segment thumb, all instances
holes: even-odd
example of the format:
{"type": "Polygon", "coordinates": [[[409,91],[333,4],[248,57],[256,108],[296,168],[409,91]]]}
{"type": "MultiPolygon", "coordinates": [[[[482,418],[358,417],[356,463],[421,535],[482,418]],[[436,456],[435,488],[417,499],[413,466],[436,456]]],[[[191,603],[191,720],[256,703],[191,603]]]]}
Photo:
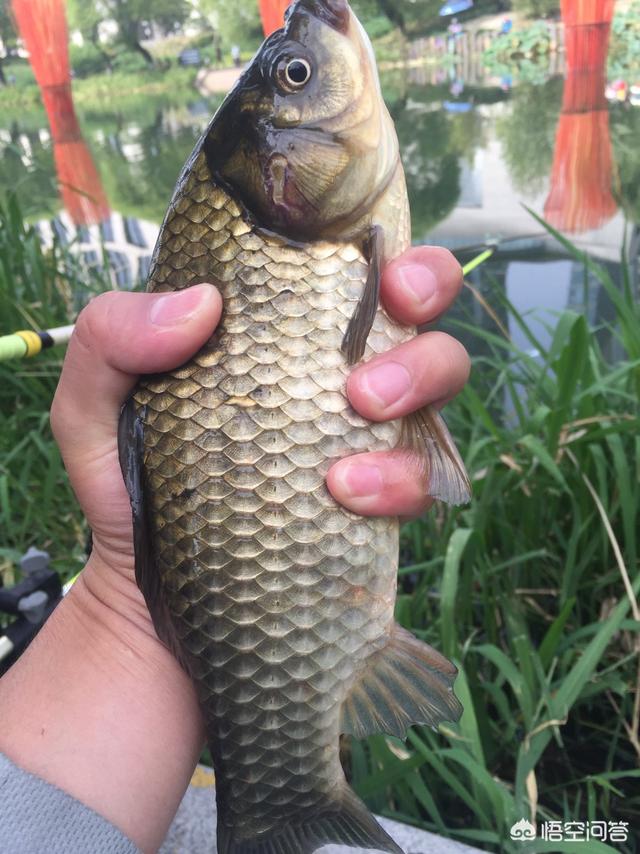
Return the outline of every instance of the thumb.
{"type": "Polygon", "coordinates": [[[67,353],[51,413],[52,428],[67,464],[100,450],[105,442],[114,443],[120,410],[135,385],[139,374],[162,372],[182,364],[206,342],[219,322],[222,310],[221,294],[211,285],[203,284],[173,293],[159,294],[106,293],[93,300],[80,314],[67,353]]]}

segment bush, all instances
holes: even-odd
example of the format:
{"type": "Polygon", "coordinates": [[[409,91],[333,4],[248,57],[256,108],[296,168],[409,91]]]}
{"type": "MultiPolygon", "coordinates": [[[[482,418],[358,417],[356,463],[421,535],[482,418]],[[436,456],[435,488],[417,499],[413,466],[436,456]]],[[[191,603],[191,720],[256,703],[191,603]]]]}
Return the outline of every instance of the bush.
{"type": "Polygon", "coordinates": [[[640,77],[640,2],[634,2],[630,8],[625,11],[618,11],[614,17],[612,28],[612,35],[608,61],[610,78],[631,78],[629,82],[636,82],[640,77]]]}
{"type": "Polygon", "coordinates": [[[134,73],[146,70],[150,67],[141,54],[127,50],[117,54],[113,61],[113,70],[126,73],[134,73]]]}
{"type": "Polygon", "coordinates": [[[484,53],[484,60],[488,63],[511,63],[526,59],[536,59],[548,55],[551,49],[551,37],[548,26],[543,21],[539,21],[523,29],[513,30],[508,34],[502,35],[495,39],[493,43],[484,53]]]}
{"type": "Polygon", "coordinates": [[[394,29],[393,25],[386,16],[377,16],[366,21],[364,25],[369,37],[373,40],[380,38],[388,34],[394,29]]]}
{"type": "Polygon", "coordinates": [[[95,46],[87,42],[82,47],[70,44],[70,61],[71,67],[75,76],[81,78],[87,77],[94,74],[98,74],[108,70],[109,63],[107,55],[98,50],[95,46]]]}

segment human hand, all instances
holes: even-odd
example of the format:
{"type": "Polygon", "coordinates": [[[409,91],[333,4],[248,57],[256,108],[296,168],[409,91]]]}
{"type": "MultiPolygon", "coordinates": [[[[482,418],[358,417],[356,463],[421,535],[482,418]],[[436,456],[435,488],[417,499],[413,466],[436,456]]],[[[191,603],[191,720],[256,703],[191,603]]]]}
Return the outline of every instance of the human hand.
{"type": "Polygon", "coordinates": [[[168,370],[183,362],[209,338],[221,315],[221,299],[215,288],[206,285],[168,296],[119,293],[100,296],[82,313],[70,345],[52,410],[52,422],[73,486],[94,533],[94,549],[84,572],[19,661],[0,681],[0,706],[3,712],[0,750],[22,768],[57,786],[103,816],[130,838],[142,852],[158,851],[183,796],[204,743],[204,730],[193,685],[172,656],[156,637],[147,608],[134,580],[131,510],[119,467],[116,435],[120,408],[135,384],[139,373],[168,370]]]}
{"type": "MultiPolygon", "coordinates": [[[[347,390],[351,404],[364,418],[379,422],[402,418],[430,404],[438,410],[463,389],[469,377],[470,363],[466,351],[457,340],[441,332],[427,332],[355,369],[349,378],[347,390]]],[[[362,454],[339,461],[329,472],[328,487],[337,501],[359,515],[395,515],[405,518],[421,515],[433,502],[429,495],[428,472],[424,466],[415,464],[411,454],[401,450],[362,454]]],[[[389,314],[404,324],[417,326],[433,321],[450,307],[462,287],[462,270],[452,254],[445,249],[424,246],[410,249],[384,269],[382,283],[382,299],[389,314]]]]}
{"type": "MultiPolygon", "coordinates": [[[[117,425],[121,407],[133,389],[139,374],[161,372],[181,364],[208,339],[220,319],[222,308],[219,292],[208,284],[171,294],[108,293],[96,299],[81,313],[69,350],[52,410],[52,423],[73,487],[93,532],[96,573],[86,573],[85,584],[98,583],[100,599],[124,606],[140,626],[149,626],[148,615],[140,596],[120,584],[134,579],[134,563],[130,505],[119,468],[117,442],[117,425]]],[[[439,332],[428,332],[354,369],[348,381],[348,396],[354,408],[369,420],[384,421],[402,417],[431,403],[439,408],[462,389],[469,375],[469,359],[464,349],[454,338],[439,332]]],[[[367,515],[416,516],[430,505],[424,468],[413,465],[404,451],[390,451],[349,457],[332,467],[327,483],[336,500],[353,511],[367,515]]],[[[461,268],[447,249],[420,247],[411,249],[386,267],[382,283],[382,298],[389,313],[403,323],[416,326],[433,320],[449,307],[462,287],[461,268]]]]}
{"type": "Polygon", "coordinates": [[[183,363],[205,343],[217,326],[223,309],[220,294],[213,286],[205,284],[168,294],[105,293],[93,300],[80,314],[70,343],[51,411],[51,423],[72,485],[92,532],[93,547],[92,558],[81,580],[102,600],[153,634],[147,610],[135,585],[131,506],[119,465],[117,431],[121,408],[135,387],[139,375],[168,371],[183,363]]]}

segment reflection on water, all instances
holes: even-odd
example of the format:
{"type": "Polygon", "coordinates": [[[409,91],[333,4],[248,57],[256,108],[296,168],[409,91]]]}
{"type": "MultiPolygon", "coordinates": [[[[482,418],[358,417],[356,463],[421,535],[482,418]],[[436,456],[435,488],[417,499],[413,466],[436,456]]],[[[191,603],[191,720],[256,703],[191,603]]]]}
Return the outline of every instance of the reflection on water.
{"type": "MultiPolygon", "coordinates": [[[[603,64],[583,71],[509,87],[500,79],[464,80],[460,68],[430,69],[427,83],[422,69],[388,73],[383,80],[385,95],[398,129],[413,215],[414,241],[439,243],[455,249],[466,259],[489,241],[498,243],[497,255],[473,275],[480,288],[496,282],[518,308],[556,310],[568,306],[588,311],[593,320],[605,318],[607,305],[593,281],[584,286],[584,275],[530,215],[525,206],[548,217],[593,256],[610,266],[615,279],[620,277],[619,259],[625,233],[631,246],[640,222],[640,108],[624,104],[606,104],[603,64]]],[[[88,265],[101,262],[103,242],[117,285],[129,287],[146,272],[153,243],[180,169],[220,101],[203,99],[185,103],[162,103],[146,97],[125,110],[117,101],[81,112],[82,130],[97,163],[106,196],[114,213],[103,228],[78,229],[64,212],[60,214],[51,138],[43,115],[27,116],[0,129],[0,193],[15,188],[30,219],[44,222],[40,230],[48,240],[55,235],[75,245],[88,265]]],[[[542,317],[540,337],[547,335],[542,317]]]]}
{"type": "Polygon", "coordinates": [[[63,0],[13,0],[13,11],[18,31],[29,53],[29,60],[40,89],[50,128],[57,180],[64,207],[75,224],[83,227],[100,221],[109,214],[108,203],[91,153],[83,138],[72,97],[66,17],[63,0]]]}
{"type": "Polygon", "coordinates": [[[565,81],[562,110],[558,126],[550,193],[544,211],[549,222],[558,228],[572,232],[581,232],[601,226],[616,213],[617,206],[612,195],[614,175],[606,94],[606,71],[611,23],[614,7],[614,0],[606,0],[601,7],[601,20],[585,22],[565,7],[565,15],[570,16],[566,28],[566,52],[568,73],[565,81]]]}
{"type": "Polygon", "coordinates": [[[42,220],[36,224],[44,246],[50,246],[54,240],[71,247],[79,256],[87,269],[109,266],[113,285],[120,289],[131,289],[148,276],[151,260],[151,255],[158,233],[157,223],[145,221],[139,218],[123,216],[119,213],[109,213],[96,225],[76,227],[69,214],[65,210],[51,220],[42,220]]]}

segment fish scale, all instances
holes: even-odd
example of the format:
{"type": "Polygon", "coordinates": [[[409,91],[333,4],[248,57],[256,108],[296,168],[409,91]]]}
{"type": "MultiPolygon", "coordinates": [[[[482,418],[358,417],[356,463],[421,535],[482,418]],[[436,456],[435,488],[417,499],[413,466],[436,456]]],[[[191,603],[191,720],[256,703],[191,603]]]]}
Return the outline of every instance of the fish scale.
{"type": "MultiPolygon", "coordinates": [[[[134,397],[145,417],[145,470],[149,487],[158,572],[177,637],[197,686],[215,753],[221,819],[253,837],[326,801],[341,774],[338,750],[341,707],[350,685],[371,653],[386,643],[393,623],[399,528],[394,520],[361,518],[336,505],[324,482],[332,463],[354,452],[392,448],[399,438],[398,423],[370,424],[350,407],[345,392],[348,368],[339,348],[366,281],[367,264],[355,245],[322,242],[299,248],[287,247],[280,238],[250,229],[239,206],[220,188],[216,190],[203,153],[198,154],[163,226],[175,235],[157,251],[147,287],[154,292],[183,288],[206,277],[219,281],[225,309],[219,330],[193,361],[173,373],[144,381],[134,397]]],[[[369,356],[409,339],[410,332],[379,311],[369,341],[369,356]]]]}

